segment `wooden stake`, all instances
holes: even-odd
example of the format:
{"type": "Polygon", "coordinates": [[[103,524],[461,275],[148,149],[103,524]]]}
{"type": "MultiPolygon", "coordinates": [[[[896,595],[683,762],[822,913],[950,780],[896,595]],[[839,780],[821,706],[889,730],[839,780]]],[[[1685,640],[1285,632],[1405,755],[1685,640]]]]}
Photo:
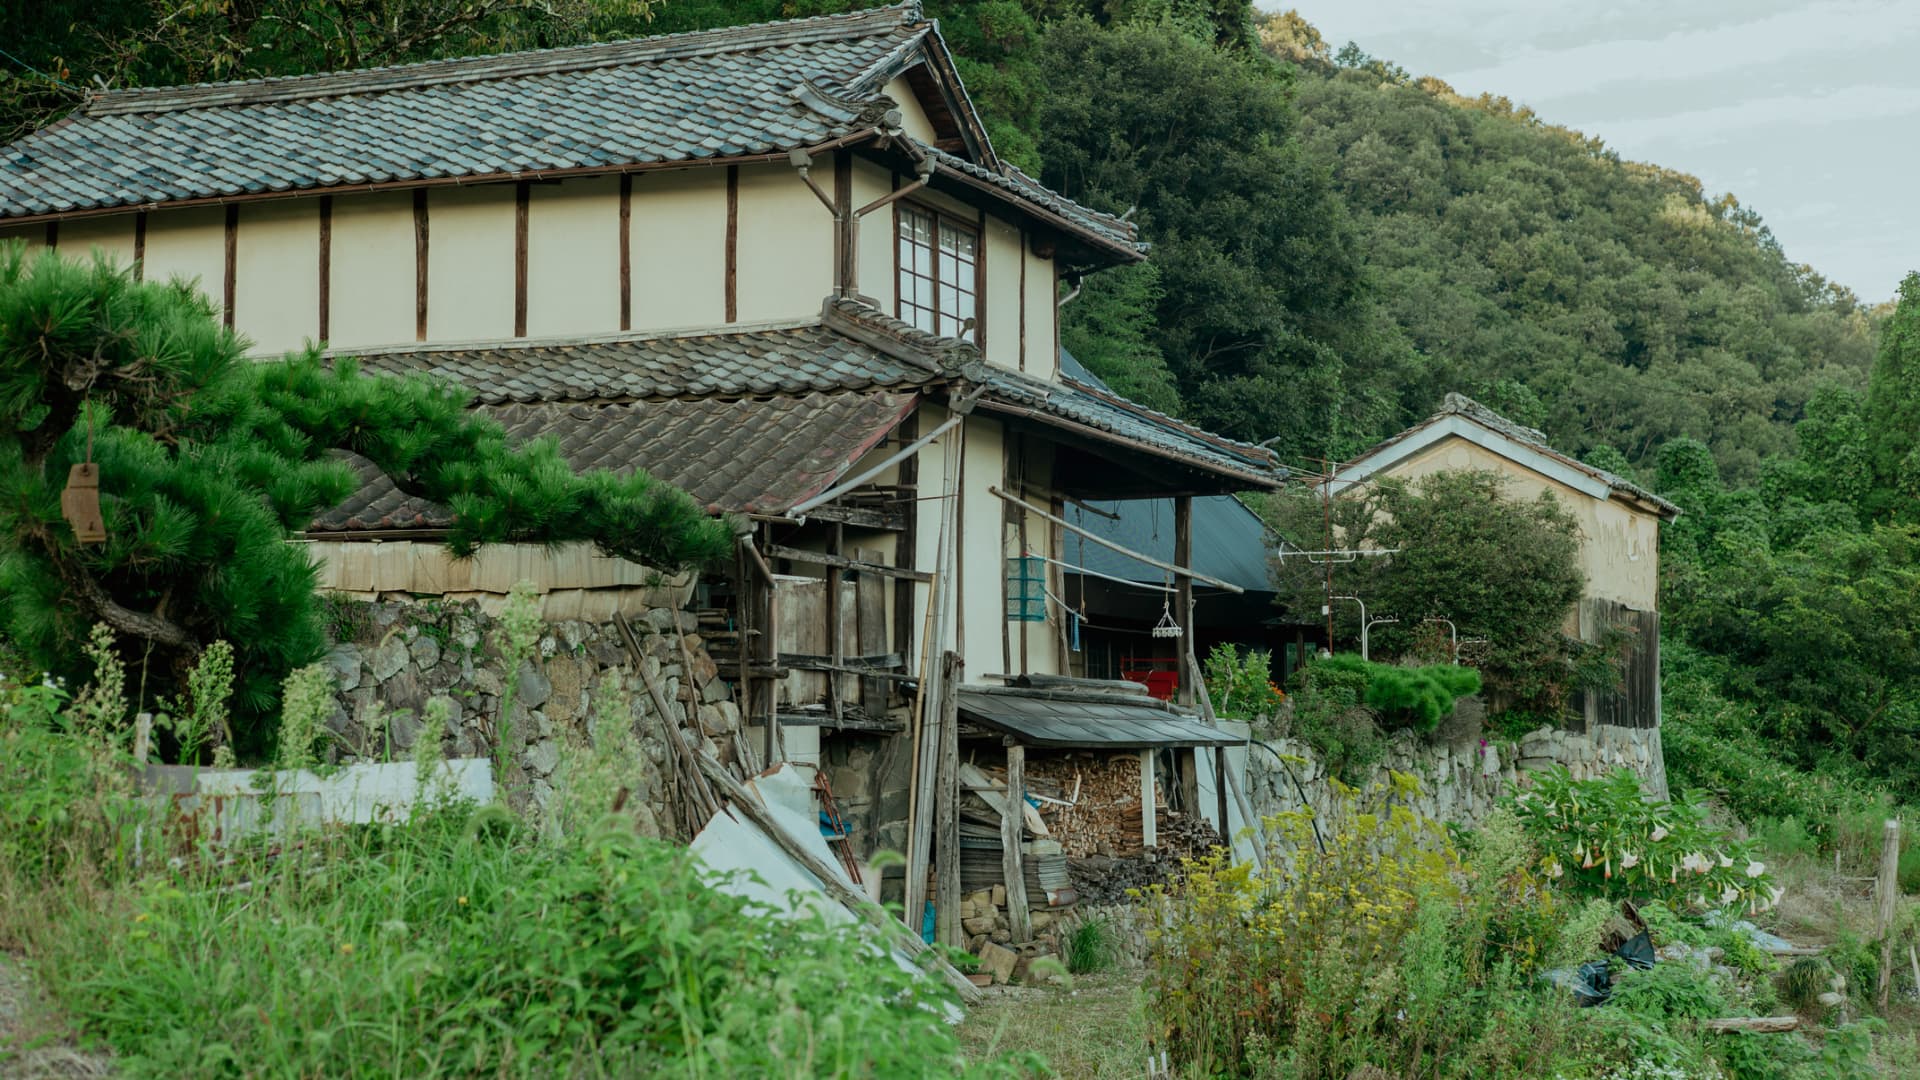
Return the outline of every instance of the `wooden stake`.
{"type": "Polygon", "coordinates": [[[1011,742],[1007,747],[1007,806],[1002,815],[1003,868],[1009,920],[1013,941],[1017,943],[1030,941],[1032,936],[1026,891],[1021,846],[1024,828],[1024,746],[1011,742]]]}
{"type": "Polygon", "coordinates": [[[1899,895],[1898,879],[1899,837],[1900,826],[1897,818],[1884,821],[1884,837],[1882,858],[1876,892],[1878,903],[1876,927],[1881,940],[1880,972],[1876,1004],[1883,1012],[1887,1007],[1892,977],[1892,933],[1899,895]]]}
{"type": "Polygon", "coordinates": [[[1708,1031],[1723,1032],[1781,1033],[1796,1030],[1800,1021],[1797,1014],[1771,1017],[1742,1017],[1706,1020],[1703,1025],[1708,1031]]]}
{"type": "Polygon", "coordinates": [[[1157,807],[1155,771],[1156,763],[1156,752],[1150,748],[1140,750],[1141,776],[1140,796],[1141,800],[1142,844],[1145,848],[1157,848],[1157,807]]]}

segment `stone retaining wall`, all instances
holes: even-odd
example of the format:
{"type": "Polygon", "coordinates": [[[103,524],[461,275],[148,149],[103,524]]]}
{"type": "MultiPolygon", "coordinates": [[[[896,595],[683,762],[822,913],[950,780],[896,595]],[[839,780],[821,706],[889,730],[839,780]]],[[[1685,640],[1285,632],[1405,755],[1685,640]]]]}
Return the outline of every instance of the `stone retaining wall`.
{"type": "MultiPolygon", "coordinates": [[[[1598,725],[1582,734],[1543,727],[1504,747],[1478,740],[1431,743],[1411,732],[1399,733],[1369,782],[1387,782],[1389,770],[1412,775],[1420,781],[1420,791],[1411,801],[1412,808],[1437,820],[1470,826],[1478,823],[1502,797],[1515,791],[1525,773],[1564,764],[1576,778],[1594,778],[1624,767],[1634,771],[1652,791],[1663,797],[1668,793],[1659,730],[1598,725]]],[[[1300,809],[1304,798],[1322,818],[1332,810],[1333,795],[1325,766],[1311,747],[1297,739],[1275,739],[1265,743],[1278,754],[1305,760],[1286,769],[1274,755],[1258,747],[1248,747],[1247,794],[1256,814],[1267,816],[1300,809]]]]}
{"type": "MultiPolygon", "coordinates": [[[[508,681],[494,619],[476,602],[429,601],[338,602],[336,636],[345,639],[328,654],[338,689],[337,704],[327,722],[336,762],[348,763],[406,757],[417,739],[425,704],[434,697],[446,701],[451,718],[441,752],[450,757],[492,756],[496,745],[504,744],[504,769],[496,782],[514,808],[543,810],[553,798],[554,774],[568,738],[586,740],[609,672],[620,700],[610,705],[629,718],[643,754],[643,790],[633,794],[663,834],[680,831],[665,781],[670,744],[616,624],[568,620],[544,624],[530,659],[521,664],[513,703],[502,711],[508,681]]],[[[693,614],[659,605],[630,618],[646,671],[667,699],[672,729],[722,761],[731,761],[741,716],[694,626],[693,614]]]]}

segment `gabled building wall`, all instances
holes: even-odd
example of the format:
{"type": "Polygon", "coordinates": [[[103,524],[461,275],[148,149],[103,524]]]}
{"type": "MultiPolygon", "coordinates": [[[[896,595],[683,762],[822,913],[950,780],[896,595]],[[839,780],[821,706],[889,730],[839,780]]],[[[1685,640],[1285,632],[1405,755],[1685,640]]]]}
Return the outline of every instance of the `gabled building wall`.
{"type": "Polygon", "coordinates": [[[1464,439],[1452,436],[1385,470],[1387,475],[1410,480],[1443,471],[1471,470],[1494,471],[1511,478],[1510,493],[1515,498],[1532,499],[1543,491],[1551,493],[1579,524],[1581,566],[1588,579],[1586,595],[1619,603],[1641,611],[1656,610],[1658,592],[1658,517],[1629,507],[1620,501],[1596,499],[1464,439]]]}

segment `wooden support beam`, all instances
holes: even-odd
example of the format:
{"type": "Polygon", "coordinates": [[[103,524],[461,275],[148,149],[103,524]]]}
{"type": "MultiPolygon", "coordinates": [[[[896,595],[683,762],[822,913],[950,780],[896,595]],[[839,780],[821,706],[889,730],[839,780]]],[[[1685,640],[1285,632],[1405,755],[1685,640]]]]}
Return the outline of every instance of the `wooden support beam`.
{"type": "Polygon", "coordinates": [[[618,264],[619,326],[621,331],[631,330],[632,314],[631,260],[631,202],[633,175],[624,172],[619,178],[618,213],[618,264]]]}
{"type": "Polygon", "coordinates": [[[1150,748],[1140,750],[1141,772],[1141,787],[1142,845],[1147,848],[1157,848],[1157,808],[1155,771],[1156,751],[1150,748]]]}
{"type": "Polygon", "coordinates": [[[966,943],[960,918],[960,845],[958,815],[959,785],[957,687],[963,673],[962,660],[955,652],[945,653],[941,689],[941,708],[939,757],[936,780],[936,811],[934,829],[934,845],[936,888],[936,940],[948,946],[961,947],[966,943]]]}
{"type": "MultiPolygon", "coordinates": [[[[237,287],[237,256],[239,225],[239,206],[234,204],[227,204],[224,217],[224,269],[222,315],[223,323],[229,330],[235,326],[235,303],[237,287]]],[[[57,227],[50,223],[49,229],[57,227]]]]}
{"type": "Polygon", "coordinates": [[[416,252],[416,296],[415,301],[416,341],[427,341],[428,328],[429,262],[429,217],[427,191],[423,188],[413,191],[413,218],[416,252]]]}
{"type": "Polygon", "coordinates": [[[1031,940],[1032,934],[1025,884],[1022,850],[1024,827],[1024,746],[1013,743],[1007,746],[1007,807],[1002,814],[1003,872],[1012,938],[1016,944],[1031,940]]]}
{"type": "Polygon", "coordinates": [[[528,295],[528,256],[530,213],[530,183],[524,180],[517,183],[515,192],[514,305],[514,337],[523,337],[527,335],[528,295]]]}
{"type": "Polygon", "coordinates": [[[729,165],[726,174],[726,219],[724,255],[724,318],[727,323],[737,322],[738,313],[737,290],[738,248],[738,165],[729,165]]]}
{"type": "MultiPolygon", "coordinates": [[[[845,651],[843,636],[843,619],[842,586],[845,567],[829,564],[826,574],[827,624],[832,669],[826,676],[829,710],[837,721],[844,713],[843,699],[844,691],[840,669],[844,667],[845,651]]],[[[844,527],[836,524],[831,530],[830,555],[841,562],[851,561],[843,557],[844,527]]]]}
{"type": "MultiPolygon", "coordinates": [[[[1192,521],[1192,497],[1178,495],[1174,500],[1174,521],[1175,539],[1174,564],[1184,567],[1191,566],[1193,550],[1192,521]]],[[[1193,577],[1189,574],[1177,573],[1175,577],[1174,618],[1182,634],[1191,642],[1194,638],[1193,577]]],[[[1177,665],[1180,671],[1176,692],[1176,701],[1182,705],[1191,706],[1194,702],[1195,687],[1200,683],[1199,672],[1187,671],[1185,663],[1177,665]]],[[[1189,652],[1197,653],[1197,645],[1182,652],[1183,659],[1189,652]]]]}
{"type": "Polygon", "coordinates": [[[330,339],[330,292],[333,198],[330,194],[319,198],[318,301],[318,328],[317,339],[323,344],[330,339]]]}
{"type": "Polygon", "coordinates": [[[931,574],[920,571],[888,566],[865,560],[844,557],[837,554],[813,552],[776,545],[769,545],[766,554],[795,562],[874,574],[880,576],[922,582],[931,582],[931,574]]]}

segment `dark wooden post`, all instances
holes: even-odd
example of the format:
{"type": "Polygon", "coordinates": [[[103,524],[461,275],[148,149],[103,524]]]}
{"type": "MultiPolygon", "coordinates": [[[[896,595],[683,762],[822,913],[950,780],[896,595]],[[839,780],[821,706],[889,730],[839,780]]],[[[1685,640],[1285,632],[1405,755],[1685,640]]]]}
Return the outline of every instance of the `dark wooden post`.
{"type": "MultiPolygon", "coordinates": [[[[1192,578],[1184,573],[1175,576],[1174,618],[1189,642],[1181,651],[1181,662],[1176,666],[1179,672],[1177,698],[1179,704],[1191,706],[1195,703],[1195,687],[1200,681],[1200,672],[1188,669],[1186,657],[1197,657],[1197,641],[1194,637],[1192,578]]],[[[1175,548],[1173,563],[1183,569],[1190,569],[1192,561],[1192,500],[1190,496],[1179,496],[1174,499],[1175,548]]]]}
{"type": "Polygon", "coordinates": [[[963,946],[966,940],[959,915],[961,895],[958,811],[957,687],[963,676],[963,662],[957,653],[945,652],[942,681],[939,756],[936,780],[936,811],[934,836],[937,941],[957,948],[963,946]]]}
{"type": "Polygon", "coordinates": [[[1024,746],[1008,739],[1007,748],[1007,795],[1003,817],[1003,873],[1013,942],[1025,942],[1032,939],[1021,847],[1024,821],[1024,746]]]}
{"type": "Polygon", "coordinates": [[[1228,851],[1233,850],[1233,841],[1230,827],[1229,806],[1229,793],[1227,773],[1230,763],[1226,747],[1222,745],[1214,748],[1214,766],[1216,786],[1216,810],[1219,830],[1228,851]]]}

